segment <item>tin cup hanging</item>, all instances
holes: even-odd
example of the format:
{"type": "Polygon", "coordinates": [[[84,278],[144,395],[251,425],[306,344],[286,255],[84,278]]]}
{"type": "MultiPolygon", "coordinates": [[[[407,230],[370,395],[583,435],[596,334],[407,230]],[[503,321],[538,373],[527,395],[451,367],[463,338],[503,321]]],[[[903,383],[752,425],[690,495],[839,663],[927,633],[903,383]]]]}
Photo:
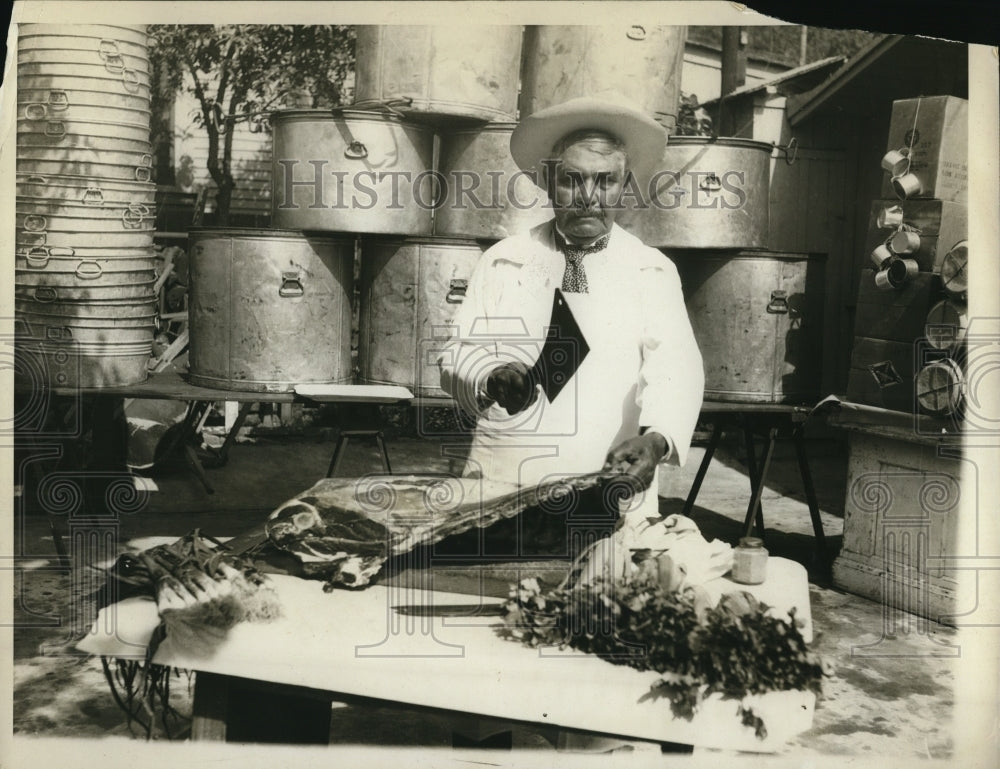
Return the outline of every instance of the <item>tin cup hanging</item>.
{"type": "Polygon", "coordinates": [[[893,290],[901,287],[914,278],[919,272],[919,266],[916,260],[894,257],[890,262],[876,273],[875,278],[876,287],[882,290],[893,290]]]}
{"type": "Polygon", "coordinates": [[[883,270],[893,258],[893,254],[886,242],[876,247],[871,253],[870,258],[876,270],[883,270]]]}
{"type": "Polygon", "coordinates": [[[901,229],[892,235],[889,245],[893,253],[902,255],[915,253],[920,248],[921,240],[919,234],[913,230],[901,229]]]}
{"type": "Polygon", "coordinates": [[[883,157],[881,163],[881,167],[892,176],[896,177],[901,175],[907,171],[909,167],[909,151],[905,148],[888,151],[883,157]]]}
{"type": "Polygon", "coordinates": [[[922,190],[922,185],[920,180],[912,171],[907,173],[893,177],[891,183],[894,191],[899,199],[905,199],[919,195],[922,190]]]}
{"type": "Polygon", "coordinates": [[[877,217],[877,227],[880,229],[894,229],[900,227],[903,223],[903,210],[901,206],[897,205],[882,208],[877,217]]]}

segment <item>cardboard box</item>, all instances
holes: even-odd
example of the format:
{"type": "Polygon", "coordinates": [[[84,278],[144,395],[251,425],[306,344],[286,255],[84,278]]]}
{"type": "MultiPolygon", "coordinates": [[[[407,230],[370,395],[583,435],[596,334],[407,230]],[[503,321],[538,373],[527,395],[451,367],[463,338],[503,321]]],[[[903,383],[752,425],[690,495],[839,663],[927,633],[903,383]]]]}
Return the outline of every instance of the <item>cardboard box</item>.
{"type": "Polygon", "coordinates": [[[872,201],[866,245],[868,254],[894,234],[898,227],[879,228],[878,219],[883,210],[898,206],[902,211],[903,224],[919,229],[920,245],[917,251],[902,256],[917,260],[921,271],[939,273],[945,254],[960,241],[968,238],[968,221],[967,208],[964,204],[947,201],[914,199],[908,200],[885,199],[872,201]]]}
{"type": "MultiPolygon", "coordinates": [[[[910,153],[910,169],[921,181],[921,191],[909,198],[937,199],[963,203],[967,203],[968,171],[968,101],[952,96],[933,96],[894,101],[892,110],[886,151],[908,148],[910,153]]],[[[898,197],[893,189],[890,176],[886,173],[883,183],[883,197],[898,197]]]]}
{"type": "Polygon", "coordinates": [[[854,336],[898,342],[912,343],[923,337],[928,313],[933,306],[944,297],[939,276],[929,273],[921,273],[898,289],[881,290],[876,287],[873,270],[865,270],[862,274],[858,291],[854,325],[854,336]]]}

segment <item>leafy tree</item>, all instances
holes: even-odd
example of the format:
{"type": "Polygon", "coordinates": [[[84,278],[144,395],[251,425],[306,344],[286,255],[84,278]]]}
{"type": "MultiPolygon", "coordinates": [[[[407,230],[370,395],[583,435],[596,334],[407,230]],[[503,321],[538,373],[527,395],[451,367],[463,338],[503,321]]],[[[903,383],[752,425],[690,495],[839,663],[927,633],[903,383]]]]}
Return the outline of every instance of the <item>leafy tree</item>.
{"type": "Polygon", "coordinates": [[[345,102],[345,84],[354,68],[354,29],[348,26],[218,25],[151,25],[148,29],[152,39],[150,57],[153,70],[157,77],[157,98],[163,100],[182,88],[196,97],[201,109],[195,119],[209,137],[207,169],[218,189],[215,206],[219,225],[228,224],[230,206],[236,182],[232,172],[233,126],[251,120],[259,128],[266,124],[262,117],[292,99],[298,104],[306,93],[314,106],[337,106],[345,102]]]}

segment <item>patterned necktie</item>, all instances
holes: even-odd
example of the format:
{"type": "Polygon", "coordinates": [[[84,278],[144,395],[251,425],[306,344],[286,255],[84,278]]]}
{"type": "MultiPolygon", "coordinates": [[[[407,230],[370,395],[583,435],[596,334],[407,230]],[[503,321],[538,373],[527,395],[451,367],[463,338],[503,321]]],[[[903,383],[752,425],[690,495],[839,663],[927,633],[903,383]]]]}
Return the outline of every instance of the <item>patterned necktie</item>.
{"type": "Polygon", "coordinates": [[[560,238],[560,245],[566,260],[566,265],[561,288],[563,292],[582,293],[588,293],[588,285],[583,260],[586,255],[605,250],[611,235],[607,234],[588,246],[578,246],[567,243],[560,238]]]}

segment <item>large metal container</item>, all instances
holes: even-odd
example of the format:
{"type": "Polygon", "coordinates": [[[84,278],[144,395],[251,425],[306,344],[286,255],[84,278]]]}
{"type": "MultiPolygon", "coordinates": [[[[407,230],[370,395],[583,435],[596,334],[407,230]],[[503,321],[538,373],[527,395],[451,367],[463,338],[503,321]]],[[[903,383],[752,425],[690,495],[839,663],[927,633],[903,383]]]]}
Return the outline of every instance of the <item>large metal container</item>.
{"type": "Polygon", "coordinates": [[[113,152],[122,151],[144,153],[151,153],[152,147],[149,137],[149,130],[145,131],[145,138],[96,136],[91,134],[73,133],[65,130],[66,126],[58,121],[46,121],[47,128],[51,128],[51,133],[44,129],[39,131],[19,130],[17,134],[17,143],[19,147],[48,148],[71,147],[85,148],[102,152],[113,152]]]}
{"type": "MultiPolygon", "coordinates": [[[[124,97],[133,97],[140,108],[149,106],[151,93],[147,76],[146,81],[132,70],[125,70],[119,73],[114,73],[97,66],[89,67],[85,70],[77,70],[75,66],[65,66],[59,73],[42,71],[18,72],[17,80],[19,92],[55,91],[71,94],[71,98],[76,99],[78,94],[86,92],[108,93],[109,105],[124,97]]],[[[19,100],[27,99],[22,95],[19,100]]]]}
{"type": "Polygon", "coordinates": [[[86,343],[122,343],[127,344],[150,343],[153,337],[155,326],[153,315],[138,321],[103,321],[99,322],[76,319],[69,320],[59,316],[40,313],[19,313],[17,317],[27,325],[28,335],[35,338],[53,341],[74,341],[86,343]]]}
{"type": "Polygon", "coordinates": [[[48,62],[37,61],[18,63],[17,68],[19,82],[23,78],[30,88],[34,79],[43,78],[80,77],[106,79],[127,92],[135,92],[134,88],[144,88],[148,90],[150,86],[150,76],[148,72],[129,68],[124,65],[114,66],[98,61],[94,63],[66,62],[48,62]]]}
{"type": "Polygon", "coordinates": [[[50,47],[35,47],[25,48],[19,44],[17,58],[19,68],[28,65],[59,65],[98,64],[113,73],[120,72],[124,69],[134,70],[148,76],[150,70],[148,56],[140,53],[123,52],[122,47],[112,41],[102,47],[99,40],[89,47],[67,48],[51,47],[51,42],[44,41],[50,47]]]}
{"type": "Polygon", "coordinates": [[[91,38],[101,41],[106,40],[146,47],[148,44],[147,25],[66,24],[42,23],[25,23],[18,26],[18,40],[28,40],[34,37],[58,38],[63,37],[80,41],[86,41],[91,38]]]}
{"type": "Polygon", "coordinates": [[[153,210],[144,204],[130,204],[126,206],[69,204],[59,201],[39,201],[35,199],[17,199],[15,207],[16,244],[25,247],[45,246],[74,247],[89,242],[95,247],[122,248],[138,248],[152,246],[155,220],[153,210]]]}
{"type": "Polygon", "coordinates": [[[131,385],[145,381],[152,348],[152,329],[149,329],[149,341],[133,342],[87,342],[71,339],[54,340],[23,335],[15,338],[16,361],[14,368],[15,383],[21,388],[62,387],[76,387],[94,388],[131,385]]]}
{"type": "Polygon", "coordinates": [[[190,339],[190,380],[197,385],[245,391],[286,391],[304,382],[345,382],[351,380],[351,299],[353,277],[354,239],[283,230],[195,228],[189,232],[190,262],[189,321],[190,339]]]}
{"type": "Polygon", "coordinates": [[[762,249],[768,246],[770,163],[773,146],[766,143],[734,138],[711,139],[702,137],[676,136],[669,139],[662,162],[644,187],[649,199],[644,206],[629,207],[621,212],[618,222],[648,245],[673,248],[744,249],[762,249]]]}
{"type": "Polygon", "coordinates": [[[820,395],[823,329],[823,284],[825,255],[775,252],[667,251],[679,270],[691,324],[704,360],[706,401],[765,403],[816,402],[820,395]]]}
{"type": "Polygon", "coordinates": [[[365,239],[362,243],[360,324],[358,360],[362,381],[373,384],[393,384],[408,387],[416,394],[431,397],[447,397],[440,385],[438,369],[434,361],[437,353],[450,336],[450,324],[456,310],[463,300],[468,281],[475,266],[487,245],[468,239],[434,237],[398,239],[365,239]]]}
{"type": "Polygon", "coordinates": [[[441,131],[438,169],[444,180],[441,205],[434,212],[434,230],[436,235],[469,237],[487,239],[501,239],[550,219],[553,214],[547,194],[518,169],[510,154],[509,141],[515,125],[510,123],[493,123],[480,127],[451,129],[441,131]]]}
{"type": "Polygon", "coordinates": [[[29,148],[17,151],[19,156],[16,160],[16,174],[47,177],[59,176],[91,177],[103,181],[128,181],[149,182],[152,177],[152,159],[149,153],[122,153],[100,152],[92,150],[80,150],[80,152],[94,152],[105,161],[86,159],[54,159],[46,156],[52,150],[47,148],[31,154],[39,157],[21,157],[29,148]]]}
{"type": "Polygon", "coordinates": [[[357,26],[356,53],[355,107],[365,107],[386,104],[404,114],[421,116],[430,119],[459,119],[483,121],[516,121],[518,79],[521,59],[522,27],[513,25],[463,25],[452,26],[357,26]]]}
{"type": "Polygon", "coordinates": [[[118,299],[86,303],[40,302],[28,297],[15,297],[15,314],[19,317],[23,314],[37,314],[62,320],[63,324],[80,325],[149,325],[156,316],[156,307],[152,300],[118,299]]]}
{"type": "Polygon", "coordinates": [[[67,275],[57,273],[40,276],[34,273],[18,273],[15,277],[14,294],[16,298],[31,300],[41,304],[82,302],[86,303],[110,300],[151,301],[155,298],[153,273],[150,271],[145,273],[128,273],[115,282],[92,285],[82,280],[76,279],[74,274],[67,275]]]}
{"type": "Polygon", "coordinates": [[[109,93],[107,80],[95,80],[84,78],[77,78],[70,81],[71,90],[53,85],[47,81],[33,86],[28,78],[23,85],[19,84],[17,95],[19,116],[37,119],[65,117],[69,114],[85,119],[96,114],[94,110],[101,112],[105,109],[127,110],[129,115],[133,112],[145,113],[145,118],[139,115],[125,122],[149,123],[150,99],[148,93],[144,95],[119,91],[116,87],[109,93]]]}
{"type": "Polygon", "coordinates": [[[433,159],[433,129],[384,114],[354,110],[292,110],[274,113],[271,119],[273,130],[272,222],[275,227],[307,230],[414,235],[429,235],[435,191],[431,172],[433,159]]]}
{"type": "Polygon", "coordinates": [[[683,57],[687,33],[685,26],[661,26],[638,24],[604,24],[565,26],[530,26],[525,28],[524,45],[525,52],[519,108],[522,118],[542,109],[581,96],[592,96],[601,92],[613,91],[626,97],[672,132],[676,124],[683,57]]]}
{"type": "MultiPolygon", "coordinates": [[[[98,108],[90,108],[95,115],[93,119],[77,114],[84,108],[80,107],[72,111],[68,110],[58,117],[54,114],[44,118],[24,117],[17,119],[18,143],[22,144],[22,137],[43,137],[48,140],[43,146],[51,146],[52,142],[61,140],[66,144],[71,146],[86,138],[113,139],[127,141],[142,141],[148,143],[150,139],[150,130],[148,120],[135,122],[117,119],[121,117],[132,117],[126,113],[135,111],[119,110],[109,107],[100,112],[98,108]],[[75,137],[77,142],[70,141],[75,137]]],[[[101,149],[117,149],[130,150],[125,146],[118,147],[105,144],[101,149]]],[[[148,148],[134,151],[149,152],[148,148]]]]}
{"type": "Polygon", "coordinates": [[[51,175],[47,176],[23,174],[16,174],[16,194],[18,198],[26,200],[35,199],[92,205],[116,205],[143,204],[152,208],[155,202],[156,185],[150,182],[142,182],[86,178],[64,175],[51,175]]]}

